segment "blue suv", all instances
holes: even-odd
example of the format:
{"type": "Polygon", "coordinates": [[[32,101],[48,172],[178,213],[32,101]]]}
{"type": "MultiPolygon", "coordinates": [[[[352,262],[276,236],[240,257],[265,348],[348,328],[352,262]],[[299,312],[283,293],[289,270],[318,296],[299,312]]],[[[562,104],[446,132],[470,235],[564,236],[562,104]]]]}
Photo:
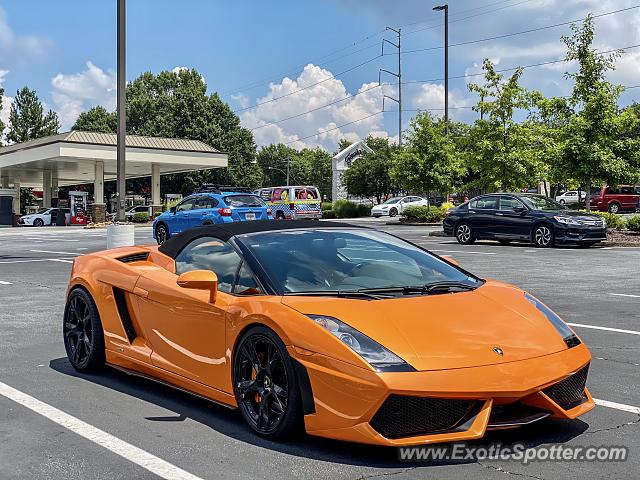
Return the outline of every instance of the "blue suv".
{"type": "Polygon", "coordinates": [[[153,236],[160,245],[173,235],[180,233],[190,228],[206,225],[255,220],[273,220],[271,209],[260,197],[242,189],[238,189],[206,186],[195,193],[187,197],[174,207],[158,216],[153,223],[153,236]]]}

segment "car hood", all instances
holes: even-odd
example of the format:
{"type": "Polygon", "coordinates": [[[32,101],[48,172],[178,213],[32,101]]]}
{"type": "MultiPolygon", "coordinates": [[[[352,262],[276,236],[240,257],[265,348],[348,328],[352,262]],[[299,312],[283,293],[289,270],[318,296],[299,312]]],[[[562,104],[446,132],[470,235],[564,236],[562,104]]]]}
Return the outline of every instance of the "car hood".
{"type": "Polygon", "coordinates": [[[384,209],[389,208],[392,206],[396,205],[398,204],[380,204],[372,207],[372,209],[376,210],[380,210],[384,209]]]}
{"type": "Polygon", "coordinates": [[[577,220],[583,219],[592,221],[593,220],[598,220],[603,218],[597,215],[585,212],[581,212],[567,209],[568,210],[546,211],[540,211],[549,217],[556,216],[572,217],[577,220]]]}
{"type": "Polygon", "coordinates": [[[337,298],[285,296],[282,302],[304,314],[326,315],[339,319],[373,339],[403,359],[418,370],[431,370],[452,369],[495,364],[533,358],[558,352],[567,348],[560,335],[544,315],[530,302],[526,299],[522,290],[497,282],[490,281],[474,291],[438,295],[405,297],[381,300],[369,300],[337,298]],[[504,352],[501,357],[493,348],[499,348],[504,352]]]}

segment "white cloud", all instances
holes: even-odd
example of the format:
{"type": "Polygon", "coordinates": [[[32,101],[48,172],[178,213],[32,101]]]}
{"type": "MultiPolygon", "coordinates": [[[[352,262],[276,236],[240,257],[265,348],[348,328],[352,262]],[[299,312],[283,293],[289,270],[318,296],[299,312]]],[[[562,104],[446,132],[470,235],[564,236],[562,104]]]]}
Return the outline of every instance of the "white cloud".
{"type": "Polygon", "coordinates": [[[35,58],[40,57],[48,51],[53,43],[48,39],[40,36],[32,35],[20,35],[15,33],[9,24],[6,12],[0,6],[0,58],[4,65],[13,63],[24,64],[35,58]]]}
{"type": "Polygon", "coordinates": [[[240,117],[244,126],[250,129],[266,125],[253,131],[257,145],[264,145],[280,142],[288,143],[297,148],[320,146],[332,151],[340,139],[345,138],[353,141],[365,137],[374,132],[379,135],[385,134],[382,115],[374,115],[382,110],[382,89],[375,83],[363,83],[356,94],[349,94],[341,80],[336,78],[327,70],[309,63],[295,80],[287,77],[278,83],[270,83],[267,94],[256,100],[257,107],[241,112],[240,117]],[[302,112],[313,110],[333,102],[337,103],[300,116],[302,112]],[[270,124],[292,116],[298,117],[275,124],[270,124]]]}
{"type": "Polygon", "coordinates": [[[250,101],[249,97],[243,94],[239,93],[240,94],[231,95],[231,98],[238,103],[238,104],[241,108],[245,108],[249,106],[250,101]]]}
{"type": "Polygon", "coordinates": [[[88,61],[85,70],[79,73],[69,74],[60,73],[51,79],[52,88],[51,97],[54,103],[62,125],[62,129],[65,130],[71,127],[80,113],[94,106],[102,106],[110,111],[116,108],[116,74],[112,71],[105,71],[88,61]]]}

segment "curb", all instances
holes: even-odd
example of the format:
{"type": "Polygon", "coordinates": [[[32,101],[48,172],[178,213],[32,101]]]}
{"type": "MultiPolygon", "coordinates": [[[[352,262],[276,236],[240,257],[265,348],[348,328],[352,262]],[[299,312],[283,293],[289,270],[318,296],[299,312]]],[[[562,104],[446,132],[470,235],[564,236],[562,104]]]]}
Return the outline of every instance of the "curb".
{"type": "Polygon", "coordinates": [[[389,225],[410,226],[442,226],[442,223],[434,223],[412,222],[403,222],[398,221],[394,222],[387,222],[384,224],[389,225]]]}

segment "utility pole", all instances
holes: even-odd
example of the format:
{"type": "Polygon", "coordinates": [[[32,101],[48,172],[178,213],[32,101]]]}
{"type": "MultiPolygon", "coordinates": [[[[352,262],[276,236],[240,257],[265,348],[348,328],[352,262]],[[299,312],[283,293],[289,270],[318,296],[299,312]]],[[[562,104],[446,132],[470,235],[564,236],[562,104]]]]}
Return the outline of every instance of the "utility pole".
{"type": "Polygon", "coordinates": [[[286,162],[286,185],[289,186],[290,184],[290,164],[291,158],[289,157],[287,157],[286,162]]]}
{"type": "Polygon", "coordinates": [[[384,57],[384,47],[386,42],[397,49],[398,67],[397,73],[384,69],[379,69],[379,85],[382,85],[381,80],[381,73],[384,72],[394,76],[398,79],[398,98],[396,98],[383,94],[383,112],[384,110],[384,100],[387,98],[397,103],[398,103],[398,143],[401,148],[402,144],[402,81],[401,58],[401,29],[395,29],[390,27],[386,27],[386,30],[390,30],[397,34],[397,44],[390,41],[385,38],[382,42],[382,54],[384,57]]]}
{"type": "Polygon", "coordinates": [[[449,44],[448,37],[448,4],[444,5],[433,7],[433,10],[440,11],[444,10],[444,81],[444,90],[445,88],[444,96],[445,110],[444,114],[445,128],[445,134],[448,135],[449,127],[448,102],[448,82],[449,78],[448,69],[448,48],[449,44]]]}
{"type": "Polygon", "coordinates": [[[126,0],[117,0],[117,188],[117,221],[125,221],[126,173],[125,175],[126,153],[126,84],[126,0]]]}

